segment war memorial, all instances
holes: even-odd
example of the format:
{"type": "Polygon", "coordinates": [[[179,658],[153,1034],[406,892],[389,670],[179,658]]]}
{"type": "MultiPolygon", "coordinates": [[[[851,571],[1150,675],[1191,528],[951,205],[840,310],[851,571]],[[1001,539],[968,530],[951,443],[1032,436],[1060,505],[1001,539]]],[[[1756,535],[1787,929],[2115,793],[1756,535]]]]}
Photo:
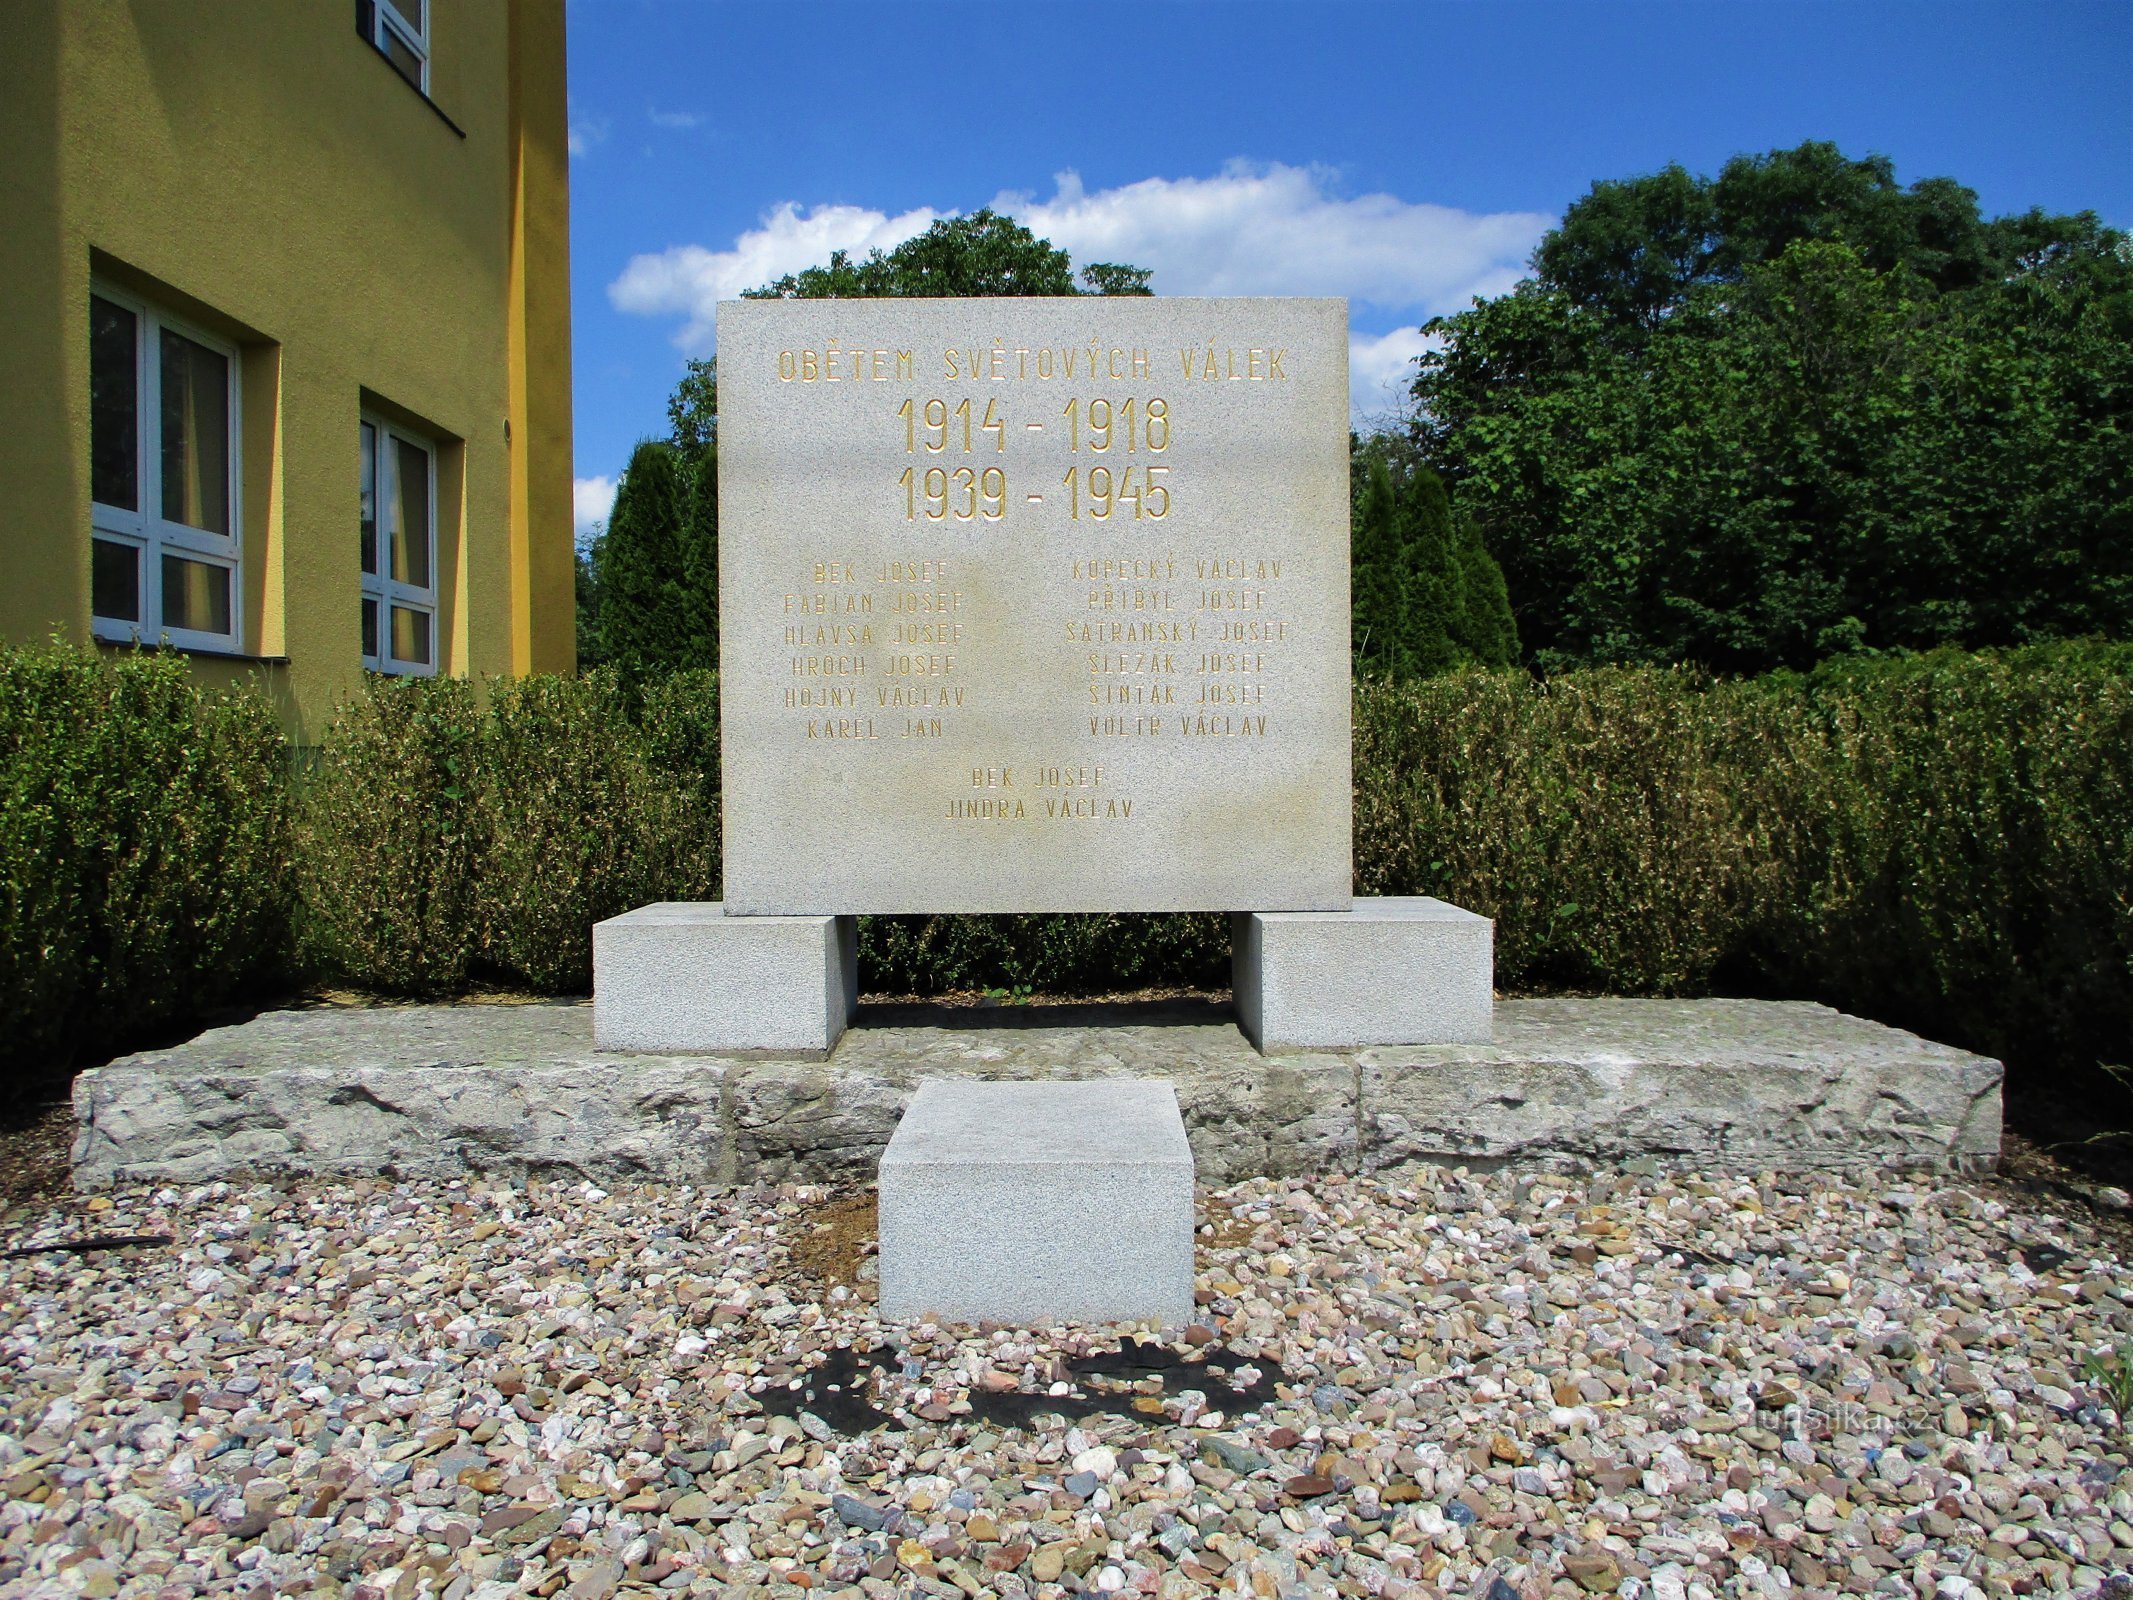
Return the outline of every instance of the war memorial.
{"type": "Polygon", "coordinates": [[[1986,1169],[1999,1151],[2000,1063],[1816,1005],[1738,1000],[1495,999],[1490,921],[1442,901],[1352,894],[1347,316],[1339,300],[1116,299],[735,301],[719,319],[724,898],[643,906],[594,928],[594,1004],[278,1012],[87,1072],[76,1081],[78,1186],[260,1174],[572,1173],[604,1181],[879,1181],[884,1314],[1181,1318],[1190,1302],[1194,1184],[1441,1165],[1756,1170],[1986,1169]],[[860,1006],[856,919],[869,913],[1215,911],[1232,917],[1233,1014],[879,1016],[860,1006]]]}

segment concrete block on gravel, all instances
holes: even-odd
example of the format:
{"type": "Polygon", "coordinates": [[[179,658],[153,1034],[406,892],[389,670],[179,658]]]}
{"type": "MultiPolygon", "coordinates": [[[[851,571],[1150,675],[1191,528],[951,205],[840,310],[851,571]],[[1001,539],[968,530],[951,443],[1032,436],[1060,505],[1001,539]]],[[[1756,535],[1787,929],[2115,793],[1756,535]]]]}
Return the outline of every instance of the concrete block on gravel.
{"type": "Polygon", "coordinates": [[[1193,1302],[1194,1167],[1175,1093],[1168,1082],[1101,1080],[1067,1083],[933,1081],[921,1086],[882,1156],[879,1169],[880,1309],[885,1320],[908,1321],[930,1312],[964,1323],[988,1319],[1023,1325],[1150,1320],[1177,1327],[1189,1319],[1193,1302]]]}

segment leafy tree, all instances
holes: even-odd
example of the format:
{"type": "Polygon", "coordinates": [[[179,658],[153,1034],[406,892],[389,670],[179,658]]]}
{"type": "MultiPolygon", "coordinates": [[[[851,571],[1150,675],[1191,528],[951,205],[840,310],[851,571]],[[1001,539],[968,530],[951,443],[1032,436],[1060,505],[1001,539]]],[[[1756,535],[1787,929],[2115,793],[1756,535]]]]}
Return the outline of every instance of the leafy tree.
{"type": "Polygon", "coordinates": [[[707,359],[691,359],[668,404],[671,443],[688,460],[693,461],[716,444],[717,412],[717,362],[714,356],[707,359]]]}
{"type": "MultiPolygon", "coordinates": [[[[1012,219],[985,208],[968,215],[937,220],[925,232],[885,253],[877,248],[855,263],[845,251],[834,252],[828,264],[786,275],[748,294],[758,298],[1068,296],[1078,293],[1069,256],[1012,219]]],[[[1147,293],[1148,271],[1099,263],[1085,270],[1094,293],[1147,293]]]]}
{"type": "Polygon", "coordinates": [[[1523,636],[1538,665],[1687,660],[1748,672],[1862,648],[2008,644],[2060,634],[2127,631],[2133,608],[2133,252],[2091,214],[1981,219],[1971,192],[1944,178],[1901,187],[1885,158],[1851,161],[1826,144],[1732,160],[1714,181],[1675,169],[1593,187],[1535,252],[1534,274],[1508,294],[1429,325],[1443,340],[1420,364],[1414,442],[1423,460],[1443,473],[1501,564],[1523,636]]]}
{"type": "Polygon", "coordinates": [[[1153,270],[1110,263],[1091,263],[1082,267],[1080,275],[1087,293],[1100,296],[1150,296],[1154,293],[1150,285],[1153,270]]]}

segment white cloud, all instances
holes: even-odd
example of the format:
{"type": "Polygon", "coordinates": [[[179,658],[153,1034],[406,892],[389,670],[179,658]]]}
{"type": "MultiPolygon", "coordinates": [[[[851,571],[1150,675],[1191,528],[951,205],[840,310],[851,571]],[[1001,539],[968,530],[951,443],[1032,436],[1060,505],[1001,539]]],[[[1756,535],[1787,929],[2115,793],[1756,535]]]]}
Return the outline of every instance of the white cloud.
{"type": "Polygon", "coordinates": [[[1350,381],[1352,414],[1360,423],[1377,423],[1405,413],[1409,407],[1408,390],[1414,375],[1413,358],[1440,342],[1411,324],[1381,335],[1350,332],[1350,381]]]}
{"type": "MultiPolygon", "coordinates": [[[[1351,399],[1359,422],[1404,409],[1407,364],[1424,346],[1420,323],[1511,288],[1553,216],[1530,212],[1472,212],[1380,193],[1344,198],[1327,168],[1238,162],[1209,177],[1152,178],[1091,193],[1073,171],[1058,173],[1051,199],[1004,191],[990,202],[1083,263],[1110,261],[1151,268],[1155,290],[1168,295],[1323,295],[1349,298],[1362,329],[1405,323],[1389,332],[1356,331],[1351,338],[1351,399]]],[[[683,319],[674,343],[691,355],[708,354],[714,345],[716,303],[782,275],[826,262],[834,250],[890,249],[955,211],[917,208],[897,216],[853,205],[802,206],[785,201],[723,251],[692,244],[634,257],[608,290],[620,311],[683,319]]]]}
{"type": "Polygon", "coordinates": [[[617,479],[611,475],[574,479],[574,531],[576,544],[583,549],[603,531],[611,512],[617,489],[617,479]]]}
{"type": "Polygon", "coordinates": [[[1386,309],[1416,309],[1423,316],[1461,309],[1474,294],[1499,292],[1520,276],[1524,261],[1554,218],[1530,212],[1476,213],[1379,194],[1340,198],[1326,169],[1233,162],[1209,178],[1152,179],[1088,193],[1074,171],[1058,174],[1050,201],[1006,191],[992,202],[1081,262],[1116,261],[1152,268],[1158,293],[1216,295],[1338,295],[1386,309]]]}
{"type": "Polygon", "coordinates": [[[688,112],[667,112],[651,109],[646,114],[652,124],[663,129],[678,130],[687,130],[699,127],[705,121],[699,114],[688,112]]]}
{"type": "Polygon", "coordinates": [[[889,249],[918,234],[946,213],[922,207],[891,217],[881,211],[849,205],[824,205],[807,209],[786,201],[764,215],[758,227],[743,233],[729,250],[714,251],[693,243],[633,257],[607,291],[612,304],[620,311],[645,315],[678,315],[686,319],[674,342],[687,354],[708,355],[715,344],[715,305],[788,273],[825,263],[840,248],[860,257],[873,248],[889,249]]]}
{"type": "Polygon", "coordinates": [[[608,120],[583,113],[573,100],[567,106],[567,148],[571,158],[584,158],[592,147],[604,141],[608,132],[608,120]]]}

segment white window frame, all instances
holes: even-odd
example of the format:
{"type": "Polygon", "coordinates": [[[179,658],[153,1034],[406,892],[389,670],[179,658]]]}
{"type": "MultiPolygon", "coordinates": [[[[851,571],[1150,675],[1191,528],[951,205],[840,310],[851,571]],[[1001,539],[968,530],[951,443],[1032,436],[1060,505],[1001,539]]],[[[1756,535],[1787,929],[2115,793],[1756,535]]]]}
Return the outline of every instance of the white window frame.
{"type": "MultiPolygon", "coordinates": [[[[437,536],[439,447],[435,440],[364,409],[359,415],[359,450],[362,428],[373,428],[377,446],[373,481],[376,573],[362,572],[358,561],[361,598],[377,604],[377,651],[361,655],[364,668],[392,675],[427,676],[438,674],[442,645],[438,624],[439,549],[437,536]],[[389,447],[397,438],[425,453],[428,478],[426,497],[429,587],[418,587],[392,578],[390,547],[384,515],[387,497],[397,489],[398,452],[389,447]],[[430,660],[426,663],[404,661],[391,654],[392,610],[395,606],[424,614],[428,618],[430,660]]],[[[360,649],[360,600],[357,637],[360,649]]]]}
{"type": "Polygon", "coordinates": [[[137,508],[127,509],[94,501],[92,488],[92,537],[135,547],[139,563],[139,620],[94,617],[92,600],[92,636],[114,643],[156,644],[217,653],[242,654],[244,621],[242,473],[241,360],[236,346],[130,292],[93,278],[90,293],[135,313],[136,472],[137,508]],[[224,356],[228,365],[228,497],[230,532],[224,536],[162,517],[161,338],[164,328],[224,356]],[[162,557],[166,552],[229,571],[231,630],[225,634],[162,625],[162,557]]]}
{"type": "Polygon", "coordinates": [[[427,97],[430,87],[430,49],[428,27],[433,0],[425,0],[422,10],[423,26],[419,29],[410,24],[393,0],[371,0],[372,34],[370,42],[390,62],[388,38],[394,38],[419,58],[421,75],[418,89],[427,97]]]}

